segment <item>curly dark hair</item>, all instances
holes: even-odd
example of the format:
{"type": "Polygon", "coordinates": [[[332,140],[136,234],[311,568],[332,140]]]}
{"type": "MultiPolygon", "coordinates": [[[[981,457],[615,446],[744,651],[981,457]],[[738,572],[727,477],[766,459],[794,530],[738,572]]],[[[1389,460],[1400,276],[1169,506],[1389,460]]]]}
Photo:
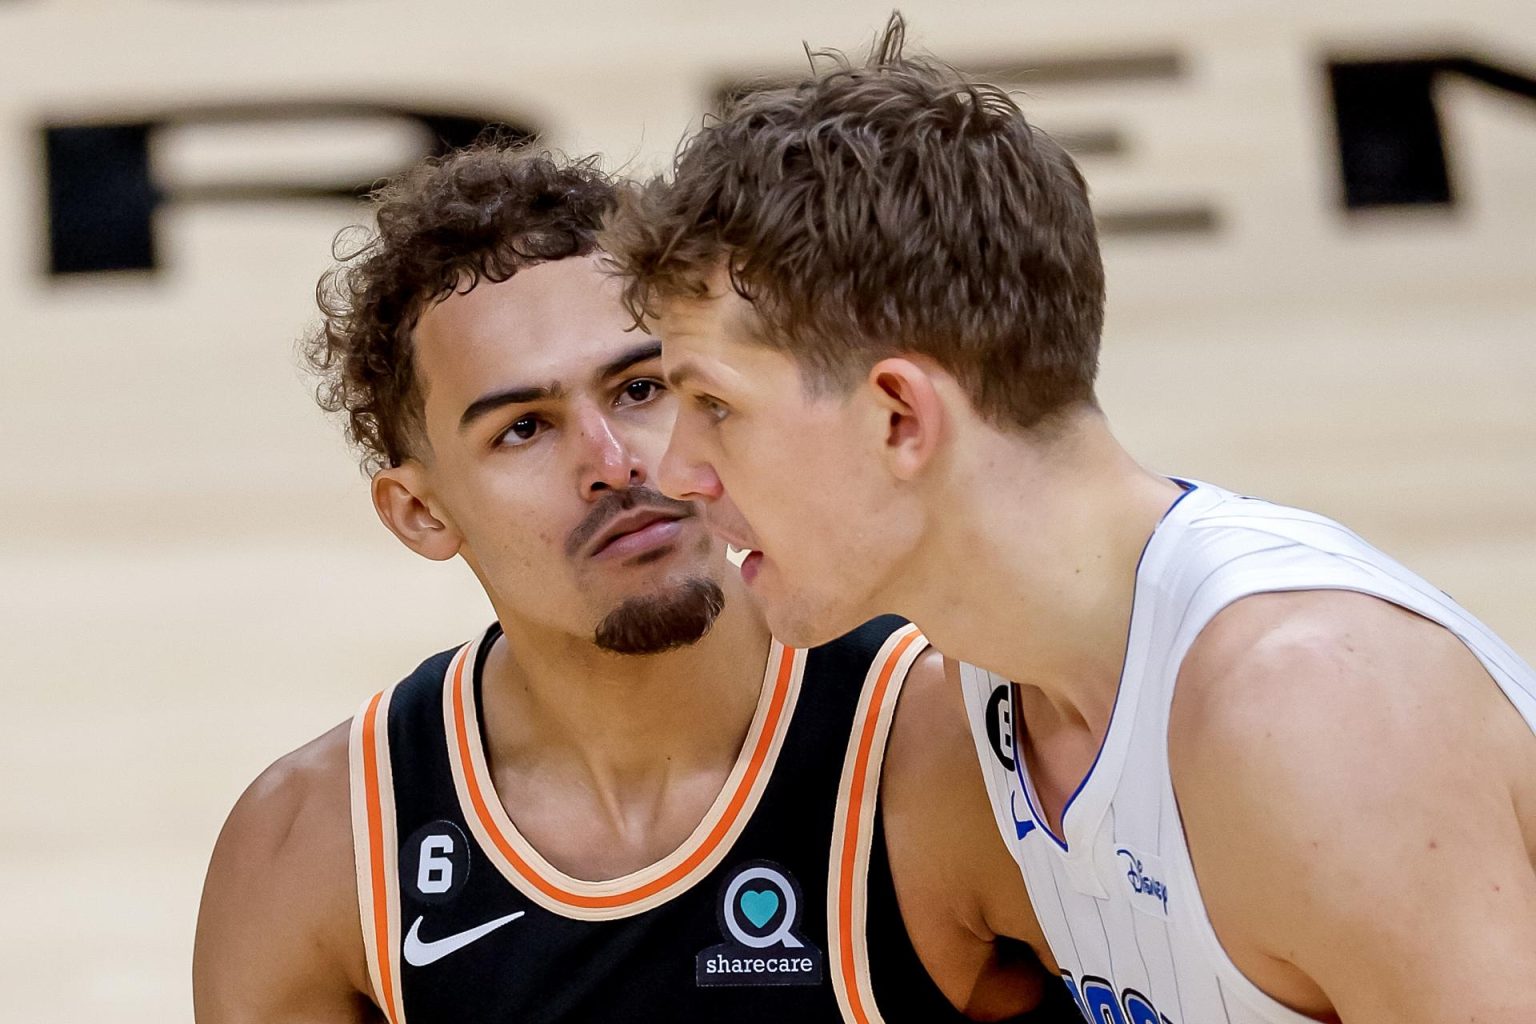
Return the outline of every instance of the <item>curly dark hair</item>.
{"type": "Polygon", "coordinates": [[[1092,403],[1104,309],[1104,274],[1085,181],[1064,148],[1030,124],[1006,90],[974,82],[936,60],[903,55],[905,24],[897,13],[862,67],[833,51],[799,84],[747,92],[687,141],[677,157],[672,176],[626,190],[601,242],[626,277],[625,303],[638,323],[647,322],[666,301],[701,296],[708,278],[722,267],[755,311],[754,341],[786,352],[804,367],[813,390],[850,387],[877,359],[902,352],[928,355],[955,375],[980,414],[998,425],[1028,428],[1073,403],[1092,403]]]}
{"type": "Polygon", "coordinates": [[[332,251],[338,264],[322,276],[316,291],[323,322],[303,343],[303,358],[319,378],[316,399],[327,412],[345,413],[347,437],[361,453],[367,472],[400,465],[425,443],[421,421],[423,396],[414,363],[412,333],[423,311],[455,292],[466,292],[482,281],[498,283],[530,265],[593,253],[601,221],[616,199],[616,186],[597,166],[597,157],[570,161],[498,141],[486,141],[422,163],[374,191],[376,229],[352,228],[339,234],[332,251]]]}

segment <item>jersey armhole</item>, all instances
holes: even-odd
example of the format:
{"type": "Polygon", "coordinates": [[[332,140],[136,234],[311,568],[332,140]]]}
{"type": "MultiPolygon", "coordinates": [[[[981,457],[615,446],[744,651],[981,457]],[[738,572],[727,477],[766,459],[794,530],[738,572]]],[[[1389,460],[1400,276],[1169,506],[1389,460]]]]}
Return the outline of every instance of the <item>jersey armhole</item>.
{"type": "Polygon", "coordinates": [[[367,699],[353,720],[349,740],[349,765],[351,818],[357,895],[367,968],[374,998],[390,1024],[405,1024],[400,978],[401,929],[398,884],[398,844],[388,734],[388,712],[395,685],[367,699]]]}

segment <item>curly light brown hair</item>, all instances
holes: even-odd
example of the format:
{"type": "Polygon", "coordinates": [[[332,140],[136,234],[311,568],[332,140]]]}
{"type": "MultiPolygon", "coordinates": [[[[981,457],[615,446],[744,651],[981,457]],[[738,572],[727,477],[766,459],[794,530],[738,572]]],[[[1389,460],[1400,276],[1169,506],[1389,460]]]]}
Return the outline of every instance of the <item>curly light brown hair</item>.
{"type": "Polygon", "coordinates": [[[903,54],[905,25],[897,13],[862,67],[833,52],[804,82],[740,95],[681,148],[670,182],[660,178],[625,191],[601,243],[626,277],[625,305],[640,324],[654,319],[668,301],[702,297],[707,280],[722,268],[755,311],[754,341],[790,353],[814,390],[850,387],[880,357],[905,352],[929,356],[955,375],[980,413],[994,423],[1029,428],[1071,403],[1093,402],[1104,301],[1104,276],[1085,181],[1064,148],[1031,125],[1004,89],[969,81],[948,65],[903,54]]]}
{"type": "Polygon", "coordinates": [[[350,229],[339,234],[332,253],[338,264],[323,275],[316,290],[323,322],[303,344],[304,359],[319,378],[315,396],[324,410],[345,415],[347,437],[361,453],[365,470],[371,473],[421,454],[425,441],[421,420],[424,396],[415,365],[412,333],[423,311],[451,294],[467,292],[482,281],[498,283],[530,265],[593,253],[601,221],[615,201],[616,187],[598,168],[596,157],[570,161],[499,141],[485,141],[424,162],[373,192],[376,229],[350,229]]]}

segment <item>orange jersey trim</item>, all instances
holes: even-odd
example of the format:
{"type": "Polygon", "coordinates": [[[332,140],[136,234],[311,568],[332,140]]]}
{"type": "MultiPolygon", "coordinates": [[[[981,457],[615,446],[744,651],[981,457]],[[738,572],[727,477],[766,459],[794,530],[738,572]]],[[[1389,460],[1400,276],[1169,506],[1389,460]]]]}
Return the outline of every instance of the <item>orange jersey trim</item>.
{"type": "Polygon", "coordinates": [[[366,958],[376,997],[389,1024],[404,1024],[403,999],[399,988],[398,915],[393,794],[387,732],[388,710],[394,687],[371,696],[354,720],[350,746],[354,846],[361,922],[366,950],[366,958]]]}
{"type": "Polygon", "coordinates": [[[883,1024],[870,984],[866,930],[867,871],[881,767],[899,692],[912,665],[929,644],[916,626],[907,626],[893,634],[866,680],[855,722],[838,798],[839,819],[834,830],[833,868],[829,882],[829,900],[834,915],[829,931],[835,948],[831,983],[847,1019],[857,1024],[883,1024]]]}
{"type": "Polygon", "coordinates": [[[376,710],[383,694],[374,696],[367,710],[363,726],[363,752],[367,807],[372,890],[374,894],[374,939],[378,952],[382,1000],[392,1024],[398,1024],[394,1015],[394,983],[389,958],[388,899],[386,892],[386,871],[383,852],[382,813],[376,742],[376,710]]]}
{"type": "Polygon", "coordinates": [[[484,767],[470,684],[476,644],[466,645],[451,667],[447,708],[452,758],[468,820],[478,838],[498,856],[505,874],[534,900],[557,912],[589,919],[615,918],[638,912],[664,900],[674,888],[695,880],[726,852],[727,841],[737,836],[760,798],[791,717],[804,664],[804,652],[775,644],[770,663],[771,682],[765,681],[765,694],[747,741],[748,746],[732,775],[739,775],[722,809],[718,798],[705,820],[715,819],[701,839],[696,831],[687,845],[660,863],[677,860],[662,873],[625,888],[623,878],[607,883],[589,883],[590,888],[614,891],[577,891],[571,882],[548,878],[548,870],[530,861],[538,855],[513,827],[484,767]]]}

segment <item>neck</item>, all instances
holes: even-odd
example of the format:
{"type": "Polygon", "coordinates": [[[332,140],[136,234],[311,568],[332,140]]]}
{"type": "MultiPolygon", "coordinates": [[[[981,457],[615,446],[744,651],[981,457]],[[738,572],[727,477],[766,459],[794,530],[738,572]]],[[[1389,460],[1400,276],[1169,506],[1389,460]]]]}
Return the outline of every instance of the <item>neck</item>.
{"type": "Polygon", "coordinates": [[[756,710],[770,648],[770,635],[733,572],[727,569],[725,606],[708,635],[696,644],[655,655],[619,655],[599,649],[587,638],[553,634],[500,615],[504,633],[486,659],[482,683],[487,752],[494,771],[556,775],[589,791],[622,818],[622,807],[652,804],[671,779],[680,773],[727,773],[735,761],[756,710]]]}
{"type": "Polygon", "coordinates": [[[956,508],[951,497],[916,551],[917,566],[910,578],[924,583],[895,604],[917,622],[936,646],[1037,692],[1065,719],[1085,724],[1096,733],[1107,727],[1124,661],[1137,564],[1149,537],[1179,492],[1179,486],[1142,468],[1117,444],[1099,410],[1085,409],[1072,415],[1047,442],[977,427],[956,447],[958,455],[940,484],[946,494],[985,495],[956,508]]]}

